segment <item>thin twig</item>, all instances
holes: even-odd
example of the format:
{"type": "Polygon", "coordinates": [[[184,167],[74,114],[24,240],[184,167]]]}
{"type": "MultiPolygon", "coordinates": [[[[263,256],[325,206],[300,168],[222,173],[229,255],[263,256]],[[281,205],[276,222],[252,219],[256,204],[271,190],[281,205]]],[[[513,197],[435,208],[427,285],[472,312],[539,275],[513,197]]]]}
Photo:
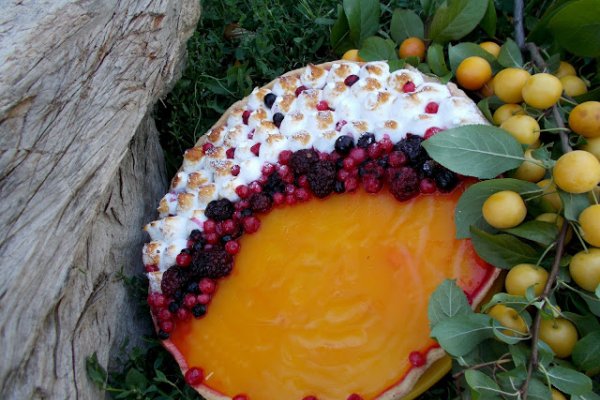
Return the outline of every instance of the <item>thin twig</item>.
{"type": "MultiPolygon", "coordinates": [[[[532,329],[531,350],[531,356],[529,362],[527,373],[527,377],[524,382],[520,390],[522,396],[522,400],[526,400],[527,398],[529,382],[531,381],[533,373],[538,367],[538,348],[537,344],[539,340],[539,335],[542,311],[539,308],[536,313],[532,329]]],[[[559,234],[558,239],[557,248],[554,261],[547,281],[540,298],[547,298],[552,290],[560,269],[560,263],[564,251],[566,234],[569,224],[564,223],[559,234]]]]}
{"type": "Polygon", "coordinates": [[[525,45],[524,22],[523,16],[524,8],[524,0],[514,0],[514,18],[515,36],[515,40],[521,51],[525,51],[525,45]]]}
{"type": "Polygon", "coordinates": [[[559,133],[561,144],[562,149],[564,153],[572,151],[572,149],[569,142],[569,138],[567,133],[565,133],[569,130],[565,128],[564,122],[559,112],[557,104],[552,107],[552,112],[555,120],[559,128],[560,128],[559,133]]]}
{"type": "Polygon", "coordinates": [[[548,69],[548,67],[543,57],[540,52],[538,47],[534,43],[528,42],[524,45],[530,54],[533,61],[536,66],[544,71],[548,69]]]}
{"type": "Polygon", "coordinates": [[[471,366],[467,369],[459,371],[453,374],[451,378],[456,379],[465,374],[467,370],[474,370],[483,368],[489,366],[499,366],[499,365],[511,362],[513,360],[509,359],[500,358],[499,360],[492,361],[478,364],[471,366]]]}

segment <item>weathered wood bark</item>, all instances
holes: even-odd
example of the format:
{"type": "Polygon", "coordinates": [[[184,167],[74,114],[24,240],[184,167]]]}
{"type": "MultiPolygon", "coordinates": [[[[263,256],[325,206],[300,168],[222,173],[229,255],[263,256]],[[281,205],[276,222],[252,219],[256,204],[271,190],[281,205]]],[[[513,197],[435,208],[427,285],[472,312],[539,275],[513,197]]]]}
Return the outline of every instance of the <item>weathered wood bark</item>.
{"type": "Polygon", "coordinates": [[[3,2],[0,20],[0,399],[46,398],[51,399],[98,398],[103,395],[91,385],[85,374],[85,358],[95,351],[104,365],[126,336],[134,337],[139,326],[122,284],[117,278],[119,271],[129,274],[141,271],[140,254],[143,237],[141,226],[152,217],[153,209],[166,187],[162,156],[153,122],[148,115],[152,106],[174,81],[180,70],[187,40],[193,31],[199,15],[199,0],[66,0],[22,1],[3,2]]]}

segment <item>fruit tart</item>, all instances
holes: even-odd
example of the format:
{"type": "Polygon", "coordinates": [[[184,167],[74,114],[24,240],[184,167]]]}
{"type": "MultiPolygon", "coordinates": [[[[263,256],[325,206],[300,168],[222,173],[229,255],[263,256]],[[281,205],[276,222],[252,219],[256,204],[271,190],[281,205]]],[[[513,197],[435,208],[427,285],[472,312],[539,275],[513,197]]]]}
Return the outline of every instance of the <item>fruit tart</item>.
{"type": "Polygon", "coordinates": [[[488,124],[472,101],[452,84],[442,84],[412,68],[391,71],[387,62],[360,63],[340,61],[308,67],[287,73],[232,106],[195,146],[185,152],[183,164],[158,208],[160,218],[144,227],[151,239],[142,252],[150,283],[148,300],[159,337],[178,362],[187,382],[208,400],[296,400],[397,399],[412,397],[419,378],[445,354],[430,336],[427,308],[429,296],[444,279],[455,279],[475,307],[488,290],[499,272],[478,258],[469,240],[455,240],[454,211],[458,199],[470,182],[431,160],[420,143],[444,129],[469,124],[488,124]]]}

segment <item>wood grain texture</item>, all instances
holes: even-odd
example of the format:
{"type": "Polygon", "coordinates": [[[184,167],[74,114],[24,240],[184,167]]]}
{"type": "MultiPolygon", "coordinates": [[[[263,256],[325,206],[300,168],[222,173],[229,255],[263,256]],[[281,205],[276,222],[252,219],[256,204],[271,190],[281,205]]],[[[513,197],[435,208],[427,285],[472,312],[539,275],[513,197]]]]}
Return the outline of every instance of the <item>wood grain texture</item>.
{"type": "Polygon", "coordinates": [[[0,14],[0,200],[0,350],[0,399],[86,399],[103,397],[91,384],[85,375],[85,358],[95,351],[105,365],[126,336],[135,336],[137,323],[122,283],[115,278],[118,272],[139,272],[141,245],[145,241],[140,227],[154,215],[153,208],[166,189],[166,179],[158,137],[149,113],[155,101],[169,89],[180,71],[185,52],[185,43],[194,30],[200,12],[198,0],[53,0],[39,1],[14,0],[2,3],[3,10],[0,14]]]}

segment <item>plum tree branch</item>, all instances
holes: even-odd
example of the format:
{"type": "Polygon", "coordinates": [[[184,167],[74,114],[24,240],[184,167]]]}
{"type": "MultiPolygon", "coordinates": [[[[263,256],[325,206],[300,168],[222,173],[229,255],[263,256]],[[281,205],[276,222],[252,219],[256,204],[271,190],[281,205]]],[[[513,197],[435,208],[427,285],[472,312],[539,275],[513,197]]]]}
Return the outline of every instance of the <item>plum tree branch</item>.
{"type": "Polygon", "coordinates": [[[514,22],[515,36],[515,40],[521,51],[525,50],[524,20],[523,16],[524,10],[524,0],[514,0],[514,22]]]}

